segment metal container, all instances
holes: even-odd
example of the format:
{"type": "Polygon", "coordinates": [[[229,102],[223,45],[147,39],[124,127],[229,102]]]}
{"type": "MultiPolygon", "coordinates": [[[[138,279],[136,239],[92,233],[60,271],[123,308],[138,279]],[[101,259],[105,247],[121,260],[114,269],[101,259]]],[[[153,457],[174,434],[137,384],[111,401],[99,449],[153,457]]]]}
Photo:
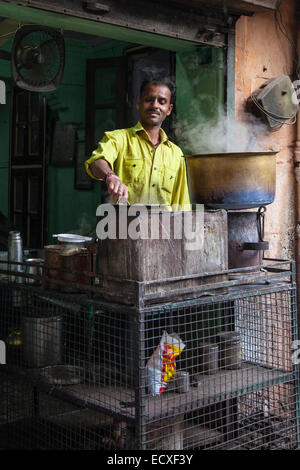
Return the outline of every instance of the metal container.
{"type": "MultiPolygon", "coordinates": [[[[29,264],[25,266],[25,271],[26,275],[31,275],[42,278],[44,260],[39,258],[30,258],[25,260],[26,261],[24,262],[29,264]]],[[[30,277],[26,277],[25,279],[28,284],[36,285],[40,285],[41,283],[41,279],[30,277]]]]}
{"type": "Polygon", "coordinates": [[[246,152],[242,153],[223,153],[200,155],[188,155],[185,157],[190,191],[192,202],[204,204],[207,208],[222,209],[245,209],[267,205],[273,202],[275,198],[276,168],[276,152],[246,152]]]}
{"type": "MultiPolygon", "coordinates": [[[[23,265],[11,264],[9,263],[14,262],[23,263],[23,244],[20,232],[16,231],[10,231],[8,241],[8,270],[16,272],[23,272],[23,265]]],[[[9,281],[12,282],[22,283],[22,277],[13,275],[9,275],[9,281]]]]}
{"type": "Polygon", "coordinates": [[[63,360],[63,322],[61,316],[51,316],[49,317],[23,317],[22,333],[23,355],[26,366],[31,367],[41,367],[62,364],[63,360]]]}
{"type": "Polygon", "coordinates": [[[186,393],[190,391],[190,377],[188,372],[184,371],[179,371],[176,373],[175,382],[175,391],[178,393],[186,393]]]}
{"type": "Polygon", "coordinates": [[[203,343],[200,348],[202,364],[201,365],[202,373],[210,375],[213,374],[217,373],[219,369],[219,348],[218,344],[208,343],[203,343]]]}
{"type": "Polygon", "coordinates": [[[242,363],[241,354],[241,345],[240,334],[236,332],[222,332],[217,335],[217,340],[219,345],[220,353],[220,367],[223,369],[237,369],[241,368],[242,363]]]}

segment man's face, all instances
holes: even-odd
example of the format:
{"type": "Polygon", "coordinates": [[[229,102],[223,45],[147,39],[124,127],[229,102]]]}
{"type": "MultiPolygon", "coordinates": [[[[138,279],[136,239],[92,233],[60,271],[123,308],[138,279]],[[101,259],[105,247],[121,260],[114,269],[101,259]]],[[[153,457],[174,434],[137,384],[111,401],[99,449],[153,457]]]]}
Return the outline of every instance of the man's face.
{"type": "Polygon", "coordinates": [[[160,126],[167,116],[170,116],[173,106],[170,102],[171,100],[171,91],[167,86],[163,85],[156,85],[149,83],[144,90],[142,96],[138,99],[137,104],[139,111],[141,123],[145,126],[154,127],[160,126]]]}

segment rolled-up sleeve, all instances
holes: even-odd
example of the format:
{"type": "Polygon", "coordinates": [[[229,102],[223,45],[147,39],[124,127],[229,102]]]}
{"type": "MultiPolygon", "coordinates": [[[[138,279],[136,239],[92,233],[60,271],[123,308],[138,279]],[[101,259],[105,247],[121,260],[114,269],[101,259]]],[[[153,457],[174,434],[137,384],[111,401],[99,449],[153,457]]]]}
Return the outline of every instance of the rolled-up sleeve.
{"type": "Polygon", "coordinates": [[[183,156],[181,156],[180,166],[177,174],[174,186],[172,197],[172,205],[178,209],[176,210],[191,210],[190,199],[188,185],[187,180],[185,160],[183,156]]]}
{"type": "Polygon", "coordinates": [[[94,150],[90,158],[84,162],[86,170],[89,176],[97,180],[101,180],[101,178],[96,178],[92,173],[90,169],[90,165],[95,161],[101,158],[107,161],[110,165],[113,170],[114,168],[114,163],[118,157],[119,151],[119,144],[118,138],[109,132],[105,132],[103,139],[99,143],[97,149],[94,150]]]}

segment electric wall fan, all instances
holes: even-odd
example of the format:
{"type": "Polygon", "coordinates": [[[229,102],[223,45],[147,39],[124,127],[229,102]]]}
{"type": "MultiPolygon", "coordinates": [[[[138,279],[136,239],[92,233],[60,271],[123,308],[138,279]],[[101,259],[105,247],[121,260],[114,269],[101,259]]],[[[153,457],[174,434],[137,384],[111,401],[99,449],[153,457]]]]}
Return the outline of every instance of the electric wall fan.
{"type": "Polygon", "coordinates": [[[63,34],[55,29],[44,26],[36,25],[24,25],[19,28],[14,37],[11,54],[11,69],[13,78],[17,86],[23,89],[36,92],[45,92],[55,90],[61,82],[63,75],[65,59],[65,47],[63,34]]]}

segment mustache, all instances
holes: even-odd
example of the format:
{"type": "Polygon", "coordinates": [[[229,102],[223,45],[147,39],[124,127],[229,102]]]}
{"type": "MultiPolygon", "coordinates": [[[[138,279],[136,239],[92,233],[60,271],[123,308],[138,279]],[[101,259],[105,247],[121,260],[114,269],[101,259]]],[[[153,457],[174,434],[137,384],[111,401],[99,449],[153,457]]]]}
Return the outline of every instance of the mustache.
{"type": "Polygon", "coordinates": [[[160,115],[160,112],[154,109],[148,109],[147,113],[148,112],[149,113],[153,113],[159,115],[160,115]]]}

